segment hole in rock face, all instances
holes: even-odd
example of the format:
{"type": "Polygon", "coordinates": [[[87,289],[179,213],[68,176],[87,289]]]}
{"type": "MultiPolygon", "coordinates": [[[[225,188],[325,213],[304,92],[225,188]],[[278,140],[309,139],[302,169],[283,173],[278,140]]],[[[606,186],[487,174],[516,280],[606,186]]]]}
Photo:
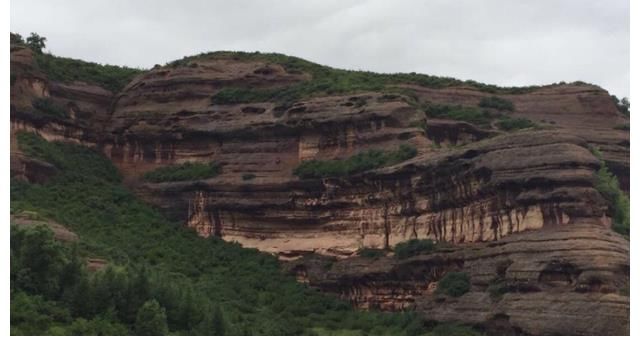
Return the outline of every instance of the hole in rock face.
{"type": "Polygon", "coordinates": [[[538,279],[540,283],[547,284],[553,286],[567,286],[573,284],[576,280],[576,278],[580,271],[571,263],[554,261],[548,264],[540,274],[538,279]]]}
{"type": "Polygon", "coordinates": [[[265,112],[267,110],[265,109],[260,107],[256,107],[249,106],[242,108],[242,110],[243,113],[252,114],[261,114],[265,112]]]}
{"type": "Polygon", "coordinates": [[[296,107],[289,110],[289,114],[291,114],[302,113],[306,111],[306,107],[302,106],[298,107],[296,107]]]}

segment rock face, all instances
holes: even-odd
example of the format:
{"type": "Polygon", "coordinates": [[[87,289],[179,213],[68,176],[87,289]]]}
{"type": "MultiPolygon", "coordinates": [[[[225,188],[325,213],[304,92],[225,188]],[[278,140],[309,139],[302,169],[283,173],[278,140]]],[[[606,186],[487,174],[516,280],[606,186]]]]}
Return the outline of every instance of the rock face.
{"type": "Polygon", "coordinates": [[[213,103],[212,98],[226,88],[278,90],[311,80],[311,74],[261,59],[198,56],[180,64],[157,67],[137,77],[118,94],[83,82],[57,83],[38,70],[28,49],[14,47],[11,53],[11,72],[15,79],[11,90],[12,176],[37,182],[49,167],[27,160],[14,143],[16,131],[34,131],[51,140],[65,140],[98,148],[113,161],[132,190],[171,218],[186,223],[204,237],[216,236],[279,255],[283,260],[292,260],[287,268],[304,282],[351,300],[357,307],[390,310],[415,309],[429,319],[477,324],[492,332],[544,334],[628,334],[628,298],[617,293],[628,285],[629,243],[609,230],[611,211],[594,185],[600,162],[588,149],[596,144],[624,190],[629,191],[629,132],[614,128],[629,121],[618,112],[606,90],[586,84],[553,85],[511,94],[493,94],[462,85],[436,89],[412,84],[394,84],[390,91],[314,96],[286,103],[272,101],[222,105],[213,103]],[[459,121],[429,117],[420,107],[428,103],[477,107],[481,99],[495,95],[514,103],[513,117],[526,117],[540,127],[511,133],[459,121]],[[406,143],[417,149],[417,156],[405,162],[341,178],[299,179],[292,172],[302,161],[344,159],[369,149],[393,150],[406,143]],[[221,165],[222,173],[212,179],[146,184],[140,177],[150,170],[180,163],[215,161],[221,165]],[[388,248],[411,239],[429,239],[451,245],[450,250],[400,261],[389,256],[375,260],[355,257],[361,248],[388,248]],[[448,271],[465,271],[471,275],[472,291],[456,299],[434,293],[438,280],[448,271]],[[43,113],[34,103],[44,99],[64,111],[64,117],[43,113]],[[509,290],[498,298],[487,291],[492,281],[506,284],[509,290]]]}
{"type": "Polygon", "coordinates": [[[629,300],[628,296],[629,276],[629,244],[623,238],[598,224],[581,221],[570,224],[514,234],[498,241],[450,246],[439,251],[402,260],[392,257],[382,257],[375,259],[361,257],[337,260],[313,255],[288,263],[287,269],[301,281],[347,299],[362,309],[379,309],[391,311],[414,310],[429,320],[470,323],[482,327],[490,333],[600,335],[629,335],[629,300]],[[471,284],[471,290],[458,298],[437,292],[437,284],[444,275],[452,271],[468,273],[471,284]]]}

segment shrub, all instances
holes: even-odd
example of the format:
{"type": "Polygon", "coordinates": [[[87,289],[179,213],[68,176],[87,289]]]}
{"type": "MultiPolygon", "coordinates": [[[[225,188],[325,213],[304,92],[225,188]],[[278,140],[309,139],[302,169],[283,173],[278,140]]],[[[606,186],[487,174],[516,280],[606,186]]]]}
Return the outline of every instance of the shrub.
{"type": "Polygon", "coordinates": [[[482,335],[477,331],[470,326],[454,323],[439,323],[427,334],[434,336],[477,336],[482,335]]]}
{"type": "Polygon", "coordinates": [[[436,249],[436,245],[433,240],[419,239],[414,239],[399,243],[394,247],[395,257],[399,259],[403,259],[418,255],[432,252],[436,249]]]}
{"type": "Polygon", "coordinates": [[[502,111],[514,111],[514,106],[512,102],[506,99],[501,98],[496,96],[484,97],[480,102],[478,106],[485,108],[491,108],[496,109],[502,111]]]}
{"type": "Polygon", "coordinates": [[[65,118],[68,116],[65,110],[57,104],[50,98],[35,98],[32,102],[33,107],[39,112],[45,115],[50,117],[61,118],[65,118]]]}
{"type": "Polygon", "coordinates": [[[513,118],[505,116],[499,119],[496,125],[501,129],[507,131],[513,131],[532,127],[536,127],[537,125],[528,119],[524,118],[513,118]]]}
{"type": "Polygon", "coordinates": [[[417,153],[416,149],[410,145],[402,144],[397,151],[387,152],[373,149],[355,155],[343,160],[333,160],[327,161],[313,160],[302,162],[299,166],[294,169],[293,174],[304,179],[330,177],[339,177],[346,176],[389,165],[396,164],[414,157],[417,153]]]}
{"type": "Polygon", "coordinates": [[[497,278],[491,282],[487,288],[487,292],[490,294],[491,298],[495,300],[500,298],[501,297],[506,293],[510,291],[510,287],[509,286],[503,279],[497,278]]]}
{"type": "Polygon", "coordinates": [[[463,295],[470,290],[470,280],[468,274],[464,272],[449,272],[438,282],[436,292],[448,295],[454,297],[458,297],[463,295]]]}
{"type": "Polygon", "coordinates": [[[600,152],[597,148],[592,148],[593,154],[600,159],[601,164],[600,168],[596,174],[596,188],[607,201],[613,218],[612,226],[613,230],[623,235],[628,239],[630,232],[630,201],[628,196],[621,190],[617,177],[610,172],[600,152]]]}
{"type": "Polygon", "coordinates": [[[163,167],[153,170],[144,174],[143,179],[150,182],[157,183],[163,182],[182,181],[205,179],[212,178],[221,173],[221,168],[219,164],[215,162],[206,163],[194,162],[187,162],[182,164],[163,167]]]}
{"type": "Polygon", "coordinates": [[[623,123],[625,124],[621,124],[614,126],[614,129],[628,131],[630,130],[630,124],[628,123],[623,123]]]}
{"type": "Polygon", "coordinates": [[[382,249],[368,248],[363,248],[358,250],[357,254],[362,257],[369,258],[374,258],[374,259],[382,257],[386,254],[386,251],[382,249]]]}
{"type": "Polygon", "coordinates": [[[619,112],[621,112],[624,116],[629,117],[630,117],[630,103],[629,99],[625,97],[626,98],[619,99],[614,95],[611,96],[611,97],[619,112]]]}
{"type": "Polygon", "coordinates": [[[489,128],[492,121],[492,116],[490,112],[486,110],[482,110],[474,107],[467,107],[459,105],[433,104],[428,104],[425,108],[425,112],[429,117],[436,118],[444,118],[467,122],[485,128],[489,128]]]}
{"type": "Polygon", "coordinates": [[[247,173],[242,175],[242,179],[246,181],[247,180],[253,180],[256,176],[256,175],[251,173],[247,173]]]}

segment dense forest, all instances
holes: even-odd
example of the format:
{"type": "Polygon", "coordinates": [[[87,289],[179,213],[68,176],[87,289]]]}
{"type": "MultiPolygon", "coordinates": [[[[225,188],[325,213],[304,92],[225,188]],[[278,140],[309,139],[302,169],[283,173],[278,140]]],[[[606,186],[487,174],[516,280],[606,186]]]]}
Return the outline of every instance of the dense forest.
{"type": "Polygon", "coordinates": [[[426,323],[413,313],[388,313],[356,311],[347,303],[296,282],[293,277],[282,274],[278,261],[274,256],[214,238],[202,239],[191,230],[167,220],[159,213],[138,200],[122,185],[120,175],[107,158],[88,148],[70,144],[48,142],[35,134],[19,133],[18,138],[20,149],[29,156],[52,163],[58,172],[45,184],[33,184],[11,179],[11,214],[26,214],[43,222],[43,226],[11,226],[11,335],[346,335],[394,335],[477,334],[474,330],[466,326],[426,323]],[[78,242],[62,242],[55,239],[52,231],[44,224],[49,219],[67,227],[79,236],[78,242]],[[86,267],[87,257],[107,260],[107,267],[90,272],[86,267]]]}

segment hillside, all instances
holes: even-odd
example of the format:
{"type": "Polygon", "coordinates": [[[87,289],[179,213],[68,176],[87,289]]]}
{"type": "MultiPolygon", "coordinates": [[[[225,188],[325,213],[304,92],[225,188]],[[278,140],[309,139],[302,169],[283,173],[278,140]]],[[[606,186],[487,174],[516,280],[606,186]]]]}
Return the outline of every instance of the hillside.
{"type": "MultiPolygon", "coordinates": [[[[27,298],[40,298],[44,313],[65,315],[33,330],[33,319],[12,322],[16,333],[75,332],[67,327],[81,317],[103,326],[108,316],[118,332],[135,332],[137,321],[116,312],[166,309],[169,332],[193,334],[202,322],[212,331],[224,318],[225,332],[236,334],[365,333],[380,334],[485,332],[503,334],[629,334],[629,200],[629,119],[604,89],[585,83],[559,83],[546,86],[508,88],[419,74],[383,74],[335,69],[280,54],[214,52],[185,58],[144,71],[85,63],[79,64],[14,45],[11,54],[12,211],[17,215],[34,210],[40,218],[60,224],[79,236],[75,254],[110,266],[91,273],[82,272],[80,281],[101,289],[101,278],[132,280],[146,277],[150,287],[142,299],[120,305],[112,299],[91,312],[79,311],[61,281],[54,295],[11,276],[21,292],[12,294],[16,305],[35,304],[27,298]],[[197,315],[211,315],[211,320],[184,321],[179,303],[197,304],[197,315]],[[391,311],[397,314],[352,311],[348,305],[361,309],[391,311]],[[144,303],[151,295],[160,305],[144,303]]],[[[54,244],[62,266],[74,257],[68,244],[54,244]]],[[[34,232],[17,230],[13,236],[31,236],[34,232]]]]}

